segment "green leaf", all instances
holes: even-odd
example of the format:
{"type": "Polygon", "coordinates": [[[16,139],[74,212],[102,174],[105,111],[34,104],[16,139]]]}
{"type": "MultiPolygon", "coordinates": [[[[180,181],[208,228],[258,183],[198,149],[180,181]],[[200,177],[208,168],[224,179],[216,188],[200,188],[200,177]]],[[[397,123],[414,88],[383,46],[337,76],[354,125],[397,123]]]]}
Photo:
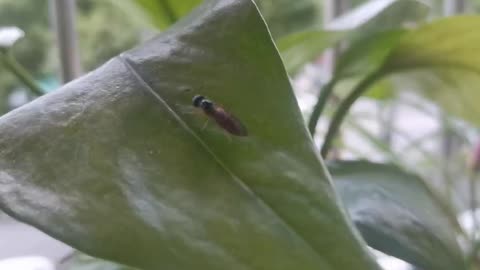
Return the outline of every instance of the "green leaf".
{"type": "MultiPolygon", "coordinates": [[[[364,38],[372,36],[373,34],[394,29],[400,29],[406,24],[423,20],[427,16],[428,6],[417,0],[373,0],[334,20],[324,28],[320,25],[311,29],[289,35],[279,40],[279,48],[281,52],[289,73],[295,73],[303,65],[317,56],[327,48],[332,46],[341,40],[344,40],[353,42],[351,48],[355,49],[359,46],[363,46],[364,38]],[[359,39],[359,42],[354,42],[359,39]]],[[[372,46],[376,43],[370,42],[368,46],[372,46]]],[[[378,44],[375,48],[386,45],[378,44]]]]}
{"type": "Polygon", "coordinates": [[[135,18],[146,18],[149,23],[162,31],[182,17],[186,15],[204,1],[202,0],[127,0],[120,1],[110,0],[115,4],[122,8],[129,14],[133,13],[135,18]]]}
{"type": "Polygon", "coordinates": [[[255,0],[272,34],[275,39],[294,32],[306,29],[314,25],[321,23],[322,19],[322,1],[314,0],[297,0],[293,1],[289,0],[255,0]]]}
{"type": "Polygon", "coordinates": [[[329,28],[334,29],[338,31],[342,30],[359,28],[359,31],[354,31],[350,46],[339,56],[334,72],[334,76],[338,79],[353,76],[363,75],[371,73],[381,65],[389,53],[407,32],[405,25],[412,24],[425,19],[428,12],[428,7],[420,1],[414,0],[402,1],[392,0],[388,1],[377,0],[368,2],[352,12],[347,14],[332,22],[329,28]]]}
{"type": "Polygon", "coordinates": [[[355,33],[356,37],[361,37],[373,33],[402,28],[409,25],[415,24],[419,21],[423,21],[428,14],[429,8],[430,7],[423,2],[418,0],[372,0],[335,19],[327,24],[326,28],[331,31],[343,31],[362,30],[355,33]]]}
{"type": "Polygon", "coordinates": [[[372,72],[380,67],[385,59],[394,47],[403,37],[408,32],[404,30],[390,30],[361,37],[354,41],[348,49],[341,54],[337,61],[334,72],[334,76],[339,80],[347,77],[358,76],[363,76],[372,72]]]}
{"type": "Polygon", "coordinates": [[[353,220],[370,246],[385,253],[404,260],[425,270],[438,270],[465,269],[464,261],[454,235],[456,228],[449,218],[449,212],[438,205],[442,205],[424,184],[421,179],[396,167],[389,165],[377,164],[364,161],[354,161],[350,162],[339,162],[333,163],[328,166],[333,177],[335,185],[353,220]]]}
{"type": "Polygon", "coordinates": [[[378,269],[361,239],[339,206],[329,179],[305,126],[280,58],[256,6],[250,0],[215,0],[206,2],[187,17],[155,39],[112,60],[93,72],[0,118],[0,207],[9,214],[38,228],[88,254],[145,269],[277,269],[281,270],[338,269],[378,269]],[[204,129],[207,116],[201,113],[192,114],[192,97],[198,94],[204,95],[235,115],[247,128],[250,135],[243,137],[230,135],[212,120],[204,129]]]}
{"type": "MultiPolygon", "coordinates": [[[[322,3],[316,0],[297,0],[292,2],[291,0],[257,0],[256,2],[263,16],[266,21],[273,36],[277,38],[290,33],[304,29],[316,24],[321,23],[321,9],[322,3]]],[[[134,0],[120,1],[110,0],[115,4],[121,7],[129,14],[134,14],[131,19],[145,21],[145,17],[154,27],[163,30],[177,20],[185,15],[195,7],[200,4],[203,0],[134,0]]]]}
{"type": "Polygon", "coordinates": [[[480,16],[458,16],[439,20],[425,25],[405,35],[392,51],[386,60],[383,69],[390,72],[424,68],[428,69],[437,68],[457,68],[471,70],[477,72],[480,70],[480,54],[478,54],[478,45],[480,42],[480,34],[476,30],[480,25],[480,16]]]}
{"type": "Polygon", "coordinates": [[[467,70],[455,68],[444,68],[440,69],[434,69],[430,70],[426,69],[414,70],[397,74],[391,77],[402,82],[402,86],[410,91],[415,91],[428,100],[438,105],[444,110],[454,116],[462,119],[476,126],[480,126],[480,108],[477,103],[480,98],[480,93],[476,87],[480,82],[480,74],[475,72],[471,72],[467,70]]]}
{"type": "Polygon", "coordinates": [[[480,16],[459,16],[440,20],[424,26],[407,34],[398,44],[385,61],[383,68],[386,72],[393,73],[401,78],[401,80],[409,84],[409,88],[418,91],[447,111],[476,125],[480,125],[479,117],[480,111],[476,102],[480,97],[477,87],[480,81],[480,55],[477,50],[480,42],[480,34],[475,31],[480,25],[480,16]]]}
{"type": "Polygon", "coordinates": [[[287,70],[289,74],[294,74],[300,70],[305,64],[321,54],[325,50],[331,47],[348,36],[348,32],[331,32],[319,29],[317,30],[311,30],[299,32],[285,36],[278,41],[278,46],[285,64],[287,70]]]}

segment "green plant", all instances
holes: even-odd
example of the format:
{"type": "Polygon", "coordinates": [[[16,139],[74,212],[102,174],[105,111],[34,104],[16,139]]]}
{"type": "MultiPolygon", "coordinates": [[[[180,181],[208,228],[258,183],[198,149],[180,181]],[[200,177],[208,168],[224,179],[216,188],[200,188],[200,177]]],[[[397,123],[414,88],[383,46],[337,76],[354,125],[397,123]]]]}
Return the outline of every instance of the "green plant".
{"type": "Polygon", "coordinates": [[[110,61],[101,68],[53,93],[48,95],[5,116],[0,124],[3,169],[1,204],[6,213],[32,224],[86,253],[147,269],[165,268],[230,269],[256,268],[301,269],[376,269],[376,265],[359,236],[337,203],[329,178],[320,162],[298,109],[280,58],[256,6],[250,0],[232,1],[219,0],[207,2],[184,20],[163,35],[110,61]],[[184,113],[184,107],[191,108],[191,97],[199,92],[226,107],[244,122],[251,135],[245,139],[229,138],[214,124],[202,130],[205,118],[184,113]],[[350,253],[350,260],[343,259],[342,252],[350,253]],[[49,200],[29,198],[34,194],[49,200]],[[15,128],[7,123],[15,118],[15,128]],[[29,152],[18,162],[19,154],[29,152]],[[53,220],[58,220],[57,226],[49,226],[53,220]],[[326,232],[322,237],[317,237],[319,232],[326,232]],[[266,81],[264,70],[269,70],[266,81]]]}
{"type": "MultiPolygon", "coordinates": [[[[444,73],[466,76],[474,81],[479,64],[476,50],[480,35],[474,31],[480,22],[477,16],[456,17],[425,23],[426,6],[416,1],[374,1],[367,4],[374,12],[354,11],[332,24],[337,28],[326,31],[316,26],[277,39],[288,70],[293,74],[309,60],[340,41],[350,43],[340,57],[332,79],[324,85],[307,130],[300,113],[283,63],[257,6],[250,0],[210,0],[153,40],[121,54],[86,76],[0,118],[0,207],[9,214],[36,227],[90,255],[144,269],[379,269],[363,239],[373,248],[402,259],[421,269],[465,269],[477,267],[477,242],[460,227],[454,208],[426,180],[397,166],[363,161],[330,161],[324,166],[311,139],[318,119],[328,111],[327,104],[335,94],[339,83],[348,79],[354,81],[354,86],[335,107],[321,153],[326,156],[337,132],[351,106],[375,84],[400,74],[421,85],[425,83],[411,74],[419,69],[436,78],[452,78],[444,73]],[[213,122],[205,125],[206,117],[188,113],[195,94],[205,95],[235,114],[249,130],[249,137],[239,138],[228,134],[213,122]],[[471,241],[463,251],[456,238],[471,241]],[[397,16],[406,10],[415,10],[412,17],[397,16]],[[457,38],[444,42],[437,41],[446,35],[457,38]],[[404,23],[419,22],[417,27],[405,27],[404,23]],[[362,22],[351,26],[352,16],[362,22]]],[[[100,269],[123,269],[123,266],[80,256],[71,268],[87,264],[100,269]]],[[[193,3],[178,14],[171,1],[157,1],[171,23],[193,7],[193,3]]],[[[458,88],[449,87],[430,96],[454,114],[463,115],[438,96],[458,88]]],[[[164,29],[166,20],[154,20],[154,25],[164,29]]],[[[144,1],[136,1],[141,6],[156,10],[144,1]]],[[[470,88],[464,94],[474,95],[470,88]]]]}

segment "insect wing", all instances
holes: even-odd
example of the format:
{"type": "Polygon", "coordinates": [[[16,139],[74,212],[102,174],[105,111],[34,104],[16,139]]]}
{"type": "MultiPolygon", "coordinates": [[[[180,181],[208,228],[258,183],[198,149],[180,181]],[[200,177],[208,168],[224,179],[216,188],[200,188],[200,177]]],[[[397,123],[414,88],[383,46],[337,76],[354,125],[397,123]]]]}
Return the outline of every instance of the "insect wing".
{"type": "Polygon", "coordinates": [[[217,123],[219,125],[224,129],[230,133],[237,136],[247,136],[248,134],[246,127],[233,115],[223,109],[222,107],[216,106],[214,115],[212,115],[215,120],[217,123]]]}

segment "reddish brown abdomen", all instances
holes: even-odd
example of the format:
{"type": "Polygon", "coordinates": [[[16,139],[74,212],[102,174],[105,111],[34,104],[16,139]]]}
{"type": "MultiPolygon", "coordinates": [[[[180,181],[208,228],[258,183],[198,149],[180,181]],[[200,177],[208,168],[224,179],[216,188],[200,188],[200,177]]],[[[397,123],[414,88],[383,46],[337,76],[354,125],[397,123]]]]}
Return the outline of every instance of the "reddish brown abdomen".
{"type": "Polygon", "coordinates": [[[245,127],[240,121],[220,107],[215,107],[214,110],[206,113],[215,120],[217,124],[225,130],[234,135],[239,136],[245,136],[249,135],[245,127]]]}

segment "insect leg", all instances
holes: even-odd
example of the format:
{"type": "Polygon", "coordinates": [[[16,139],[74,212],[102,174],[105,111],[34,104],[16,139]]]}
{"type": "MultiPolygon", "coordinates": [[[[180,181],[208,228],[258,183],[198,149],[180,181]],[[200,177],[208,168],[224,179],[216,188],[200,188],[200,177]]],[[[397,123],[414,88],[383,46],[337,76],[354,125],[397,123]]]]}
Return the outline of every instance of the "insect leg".
{"type": "Polygon", "coordinates": [[[207,119],[203,126],[201,130],[203,131],[207,126],[209,121],[209,118],[207,118],[207,119]]]}

